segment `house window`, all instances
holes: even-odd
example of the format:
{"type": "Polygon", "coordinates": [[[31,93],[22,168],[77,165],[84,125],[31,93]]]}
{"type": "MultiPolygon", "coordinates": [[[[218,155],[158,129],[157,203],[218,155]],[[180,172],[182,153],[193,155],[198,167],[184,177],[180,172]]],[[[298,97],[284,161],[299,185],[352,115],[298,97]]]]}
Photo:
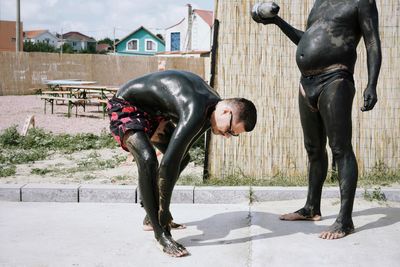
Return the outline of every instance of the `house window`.
{"type": "Polygon", "coordinates": [[[148,39],[146,39],[146,49],[144,50],[149,51],[156,51],[157,49],[157,43],[152,40],[148,39]]]}
{"type": "Polygon", "coordinates": [[[133,51],[137,51],[139,50],[138,39],[134,39],[130,40],[127,44],[127,50],[133,51]]]}
{"type": "Polygon", "coordinates": [[[180,32],[172,32],[171,35],[171,47],[170,51],[180,51],[180,32]]]}
{"type": "Polygon", "coordinates": [[[77,44],[77,42],[72,42],[72,46],[75,47],[77,44]]]}

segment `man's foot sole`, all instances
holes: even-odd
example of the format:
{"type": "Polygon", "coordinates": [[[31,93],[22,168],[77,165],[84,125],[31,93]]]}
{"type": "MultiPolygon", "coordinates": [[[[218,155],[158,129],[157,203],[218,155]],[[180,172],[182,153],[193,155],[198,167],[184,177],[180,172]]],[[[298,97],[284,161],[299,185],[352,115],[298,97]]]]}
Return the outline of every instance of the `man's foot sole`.
{"type": "Polygon", "coordinates": [[[306,221],[319,221],[321,220],[321,216],[320,215],[316,215],[311,217],[307,217],[295,212],[294,213],[290,213],[281,215],[279,218],[280,220],[291,221],[305,220],[306,221]]]}
{"type": "MultiPolygon", "coordinates": [[[[178,224],[178,223],[171,222],[170,227],[171,225],[171,229],[180,230],[188,228],[185,226],[187,225],[182,224],[178,224]]],[[[143,230],[146,231],[153,231],[153,228],[151,224],[144,224],[143,226],[143,230]]]]}

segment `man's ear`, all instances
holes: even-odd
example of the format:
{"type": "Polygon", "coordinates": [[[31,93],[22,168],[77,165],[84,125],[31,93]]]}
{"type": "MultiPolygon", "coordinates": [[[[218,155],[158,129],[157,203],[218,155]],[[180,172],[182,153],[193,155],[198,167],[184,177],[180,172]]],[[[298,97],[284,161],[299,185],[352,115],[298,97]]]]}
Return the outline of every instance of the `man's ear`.
{"type": "Polygon", "coordinates": [[[222,115],[227,114],[225,113],[230,113],[231,111],[231,109],[227,107],[226,106],[223,110],[222,115]]]}

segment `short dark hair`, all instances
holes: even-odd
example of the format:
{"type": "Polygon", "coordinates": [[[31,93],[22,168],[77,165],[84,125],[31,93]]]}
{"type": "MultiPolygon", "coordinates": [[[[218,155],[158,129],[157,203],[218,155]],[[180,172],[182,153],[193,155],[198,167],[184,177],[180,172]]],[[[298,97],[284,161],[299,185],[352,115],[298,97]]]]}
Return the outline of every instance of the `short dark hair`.
{"type": "Polygon", "coordinates": [[[224,99],[230,104],[236,106],[239,110],[239,117],[237,120],[240,122],[244,121],[244,127],[246,132],[249,132],[253,130],[256,124],[257,120],[257,110],[255,106],[251,101],[244,98],[230,98],[228,99],[224,99]]]}

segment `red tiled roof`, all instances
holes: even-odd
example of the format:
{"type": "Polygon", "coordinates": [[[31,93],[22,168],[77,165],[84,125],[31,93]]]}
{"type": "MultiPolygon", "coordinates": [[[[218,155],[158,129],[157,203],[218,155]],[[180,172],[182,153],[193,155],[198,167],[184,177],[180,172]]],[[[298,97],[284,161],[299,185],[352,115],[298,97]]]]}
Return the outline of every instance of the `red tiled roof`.
{"type": "Polygon", "coordinates": [[[197,14],[211,27],[212,27],[213,23],[213,13],[212,11],[204,10],[194,9],[193,12],[197,14]]]}
{"type": "Polygon", "coordinates": [[[102,43],[104,44],[97,44],[96,49],[96,51],[107,51],[110,47],[110,45],[108,44],[102,43]]]}
{"type": "Polygon", "coordinates": [[[79,32],[75,32],[71,31],[73,32],[64,33],[63,35],[63,39],[73,39],[83,41],[95,41],[95,39],[91,37],[85,35],[79,32]]]}
{"type": "Polygon", "coordinates": [[[46,30],[34,30],[30,31],[24,31],[24,37],[27,38],[31,39],[37,37],[42,34],[48,31],[46,30]]]}

